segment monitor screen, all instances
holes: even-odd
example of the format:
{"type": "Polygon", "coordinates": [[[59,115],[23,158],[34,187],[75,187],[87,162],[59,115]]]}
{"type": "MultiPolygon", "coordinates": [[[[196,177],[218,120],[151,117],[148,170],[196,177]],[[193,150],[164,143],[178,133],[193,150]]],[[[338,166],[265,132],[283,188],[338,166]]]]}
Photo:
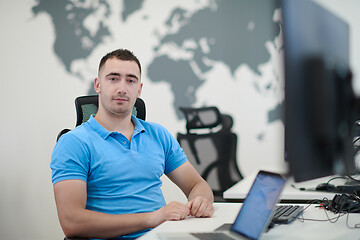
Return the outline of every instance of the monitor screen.
{"type": "Polygon", "coordinates": [[[349,27],[347,23],[329,11],[310,0],[283,0],[282,5],[282,22],[284,42],[285,97],[285,143],[286,161],[288,162],[290,171],[296,182],[312,179],[335,174],[352,174],[355,168],[352,143],[355,124],[355,98],[353,92],[349,67],[349,27]]]}

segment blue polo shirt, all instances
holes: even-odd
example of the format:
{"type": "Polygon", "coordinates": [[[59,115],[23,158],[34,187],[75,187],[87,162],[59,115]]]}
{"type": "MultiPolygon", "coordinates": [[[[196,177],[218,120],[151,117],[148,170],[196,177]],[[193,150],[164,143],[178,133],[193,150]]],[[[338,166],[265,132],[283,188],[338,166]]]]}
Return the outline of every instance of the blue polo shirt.
{"type": "MultiPolygon", "coordinates": [[[[52,181],[54,185],[60,181],[71,179],[79,179],[87,182],[87,209],[112,214],[120,214],[150,212],[157,210],[166,204],[161,190],[162,182],[160,178],[164,173],[168,174],[187,161],[186,156],[176,140],[165,128],[158,124],[143,121],[132,116],[135,127],[131,142],[121,133],[107,131],[92,117],[85,123],[62,136],[57,143],[53,152],[50,166],[52,170],[52,181]]],[[[144,232],[139,232],[130,236],[139,236],[144,232]]]]}

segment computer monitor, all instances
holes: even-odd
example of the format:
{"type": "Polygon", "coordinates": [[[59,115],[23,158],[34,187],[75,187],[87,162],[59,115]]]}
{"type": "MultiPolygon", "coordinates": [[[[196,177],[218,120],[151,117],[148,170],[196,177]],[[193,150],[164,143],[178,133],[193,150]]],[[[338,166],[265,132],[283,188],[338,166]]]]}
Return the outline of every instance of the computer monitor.
{"type": "Polygon", "coordinates": [[[290,172],[296,182],[303,181],[335,174],[353,174],[356,170],[352,143],[354,135],[356,102],[351,83],[352,78],[349,66],[349,27],[347,23],[329,11],[310,0],[283,0],[281,5],[282,9],[282,22],[284,42],[285,97],[285,150],[290,172]]]}

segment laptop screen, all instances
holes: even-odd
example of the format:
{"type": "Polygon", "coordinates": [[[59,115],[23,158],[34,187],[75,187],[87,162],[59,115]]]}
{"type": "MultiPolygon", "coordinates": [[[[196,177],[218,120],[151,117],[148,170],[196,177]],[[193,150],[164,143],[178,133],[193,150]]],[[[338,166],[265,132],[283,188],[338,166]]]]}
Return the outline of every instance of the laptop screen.
{"type": "Polygon", "coordinates": [[[272,216],[272,212],[277,202],[278,202],[279,196],[285,183],[285,179],[281,175],[264,171],[259,171],[251,188],[235,221],[231,229],[231,230],[246,236],[247,237],[253,239],[258,239],[267,226],[270,221],[272,216]]]}

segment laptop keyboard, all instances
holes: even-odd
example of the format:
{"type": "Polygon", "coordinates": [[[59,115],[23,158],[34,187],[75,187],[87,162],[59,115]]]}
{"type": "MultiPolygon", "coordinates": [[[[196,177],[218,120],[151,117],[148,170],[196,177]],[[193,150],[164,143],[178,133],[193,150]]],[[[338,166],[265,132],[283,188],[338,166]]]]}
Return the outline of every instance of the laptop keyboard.
{"type": "MultiPolygon", "coordinates": [[[[281,224],[286,224],[291,222],[297,218],[304,210],[304,206],[294,205],[277,205],[275,211],[274,215],[272,219],[272,223],[281,224]]],[[[190,234],[201,240],[233,240],[235,239],[221,232],[214,232],[206,233],[208,232],[204,232],[202,233],[192,233],[190,234]]]]}
{"type": "Polygon", "coordinates": [[[304,208],[303,206],[295,205],[277,205],[276,208],[275,213],[272,219],[272,222],[275,223],[286,224],[291,222],[294,220],[303,212],[304,208]]]}
{"type": "Polygon", "coordinates": [[[192,233],[190,234],[196,237],[201,240],[235,240],[235,239],[223,233],[219,232],[220,233],[214,232],[210,232],[212,233],[192,233]]]}

